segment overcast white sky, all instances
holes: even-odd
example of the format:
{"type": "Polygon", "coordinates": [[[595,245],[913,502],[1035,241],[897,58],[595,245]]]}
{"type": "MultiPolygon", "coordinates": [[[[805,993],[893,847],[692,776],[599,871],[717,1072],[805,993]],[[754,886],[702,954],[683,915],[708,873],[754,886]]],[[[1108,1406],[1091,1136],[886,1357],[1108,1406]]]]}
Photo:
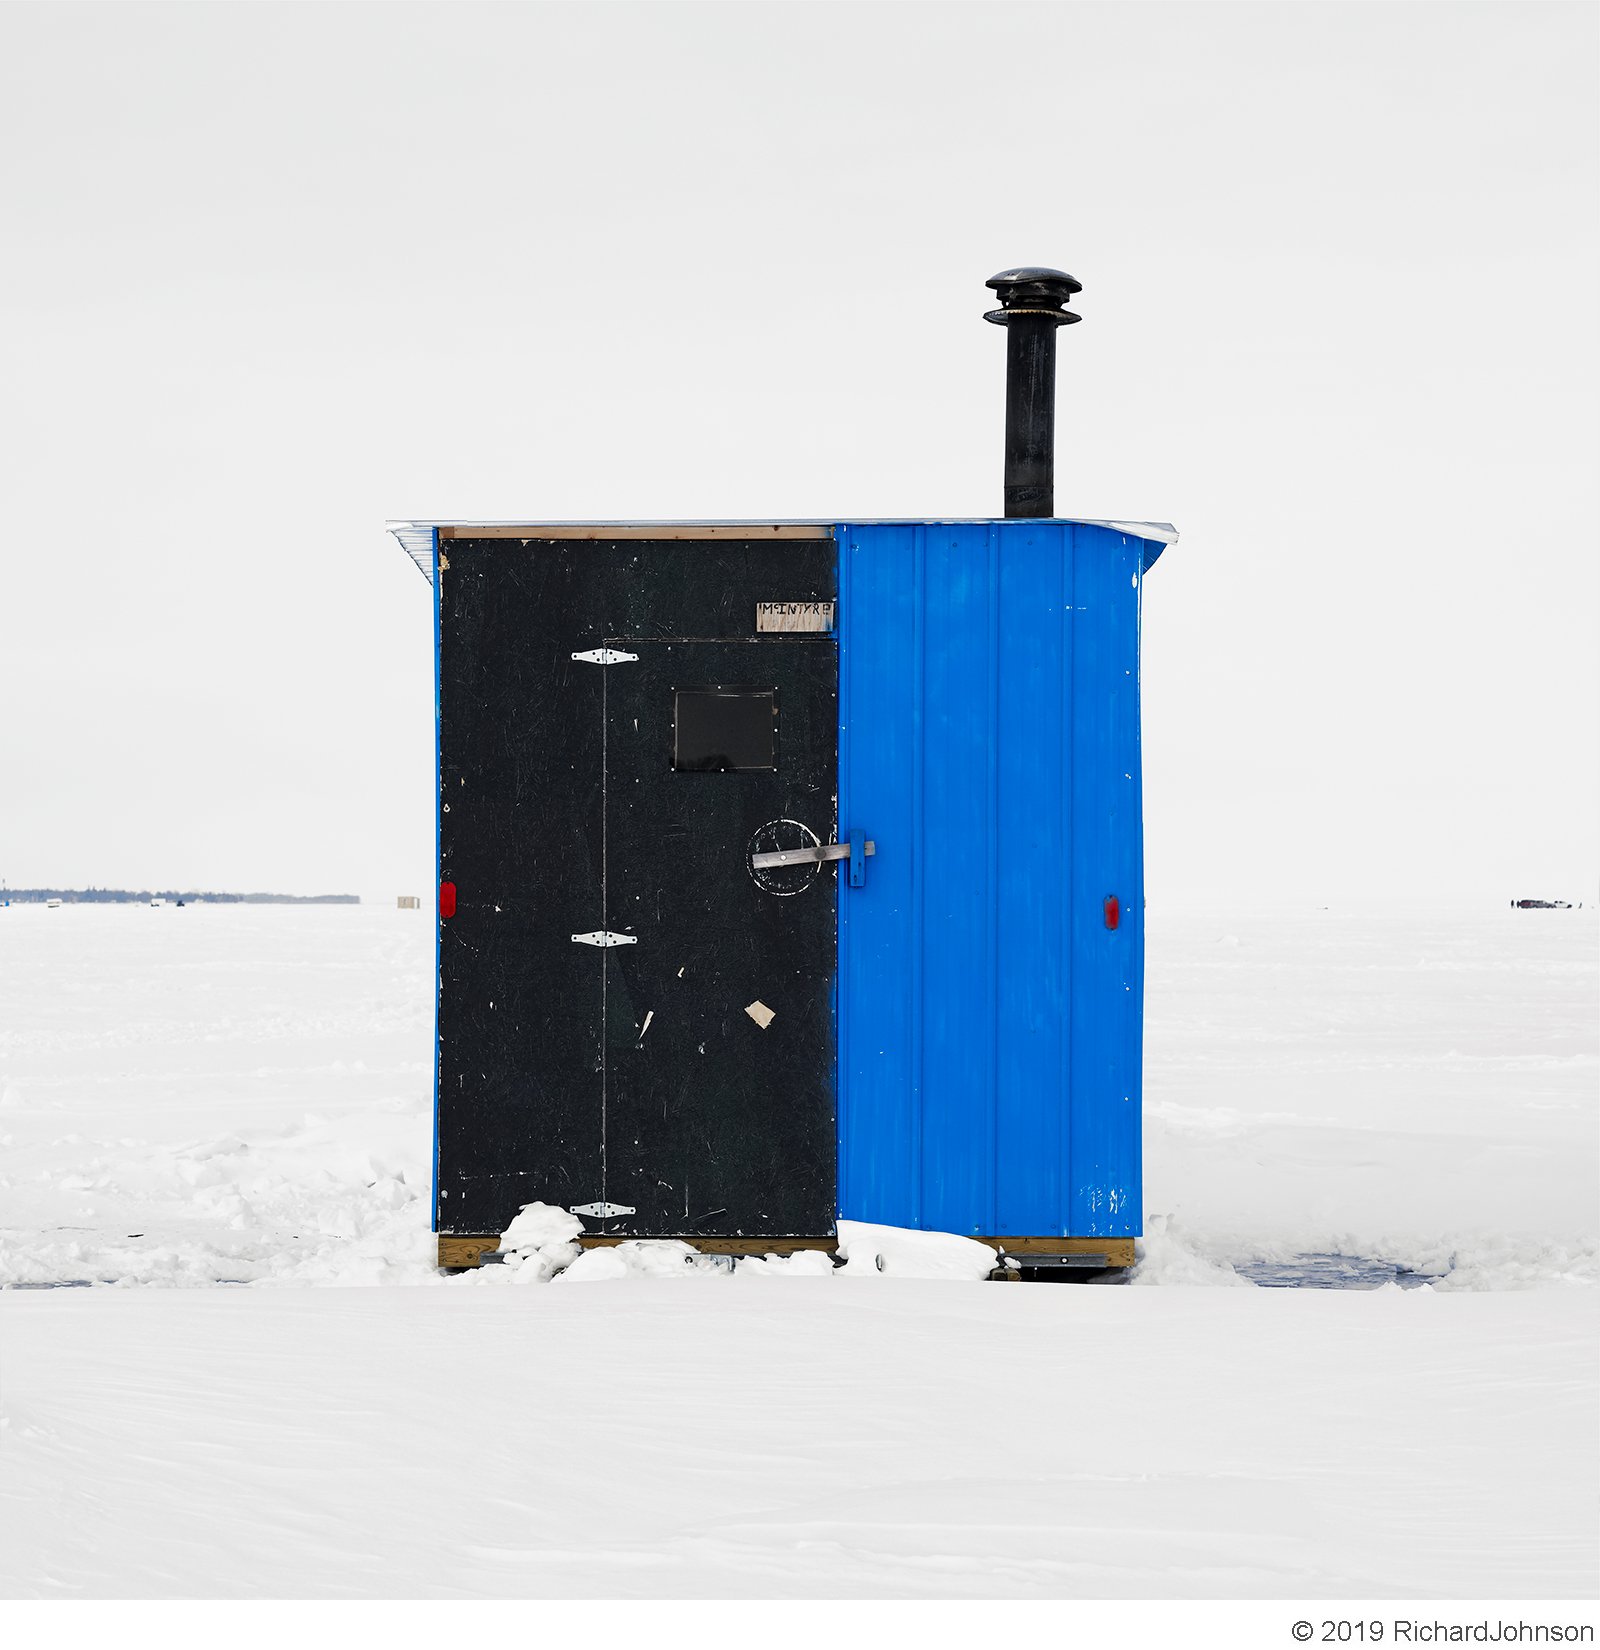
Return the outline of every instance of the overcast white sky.
{"type": "Polygon", "coordinates": [[[1083,280],[1082,325],[1061,336],[1057,509],[1063,514],[1171,519],[1184,534],[1146,584],[1144,701],[1150,900],[1429,889],[1594,897],[1600,872],[1600,653],[1596,9],[1519,5],[0,6],[0,488],[6,520],[0,593],[0,873],[11,883],[428,892],[433,879],[430,591],[381,526],[386,517],[864,517],[999,512],[1004,337],[982,323],[986,276],[1013,263],[1053,263],[1083,280]]]}

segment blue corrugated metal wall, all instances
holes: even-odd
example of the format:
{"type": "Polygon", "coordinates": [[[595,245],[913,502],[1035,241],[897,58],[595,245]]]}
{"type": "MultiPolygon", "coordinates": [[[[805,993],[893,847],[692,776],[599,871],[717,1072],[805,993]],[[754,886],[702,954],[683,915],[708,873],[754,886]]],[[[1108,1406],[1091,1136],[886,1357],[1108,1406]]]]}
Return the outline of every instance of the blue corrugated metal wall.
{"type": "Polygon", "coordinates": [[[877,843],[861,889],[839,878],[840,1212],[845,1218],[987,1235],[1129,1236],[1141,1232],[1140,1119],[1144,916],[1138,686],[1139,578],[1160,546],[1112,530],[1050,521],[852,526],[840,528],[840,832],[858,828],[877,843]],[[1116,896],[1121,926],[1107,930],[1103,902],[1116,896]]]}

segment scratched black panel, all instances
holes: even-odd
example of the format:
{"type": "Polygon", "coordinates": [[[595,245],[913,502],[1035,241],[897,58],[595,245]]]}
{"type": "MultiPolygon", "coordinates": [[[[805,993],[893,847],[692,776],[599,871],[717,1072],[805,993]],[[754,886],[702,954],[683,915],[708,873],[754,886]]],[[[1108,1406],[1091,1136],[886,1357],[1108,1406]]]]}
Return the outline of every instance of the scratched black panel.
{"type": "Polygon", "coordinates": [[[618,582],[611,635],[636,639],[751,638],[754,634],[756,604],[763,601],[830,602],[836,599],[835,546],[831,540],[776,540],[759,542],[685,541],[637,542],[620,546],[627,575],[618,582]]]}
{"type": "Polygon", "coordinates": [[[570,658],[589,643],[585,615],[604,604],[605,562],[571,555],[571,546],[447,542],[448,568],[441,571],[441,878],[457,885],[457,914],[441,924],[438,1226],[442,1232],[489,1233],[502,1230],[523,1203],[536,1200],[564,1205],[598,1196],[601,1172],[602,955],[571,942],[571,934],[602,927],[601,670],[570,658]]]}
{"type": "MultiPolygon", "coordinates": [[[[446,540],[441,581],[441,878],[458,886],[457,914],[441,924],[438,1226],[443,1233],[495,1232],[534,1198],[566,1206],[607,1197],[648,1207],[604,1182],[603,975],[640,947],[608,952],[572,943],[571,934],[607,928],[604,897],[603,729],[606,688],[637,666],[576,663],[571,654],[642,638],[717,637],[746,639],[742,656],[802,646],[823,658],[828,694],[837,686],[834,645],[780,636],[753,642],[755,603],[835,599],[833,543],[660,541],[446,540]]],[[[789,1153],[800,1182],[826,1175],[826,1193],[801,1225],[746,1226],[746,1231],[823,1233],[833,1229],[832,1027],[824,1013],[821,1040],[811,1037],[812,1102],[825,1101],[825,1151],[814,1128],[795,1125],[766,1151],[770,1184],[773,1152],[789,1153]]],[[[823,1002],[833,969],[832,868],[822,872],[827,930],[806,931],[823,1002]]],[[[832,824],[835,734],[831,707],[818,757],[826,770],[827,836],[832,824]]],[[[779,775],[677,775],[696,782],[782,781],[779,775]]],[[[704,1230],[733,1230],[715,1216],[704,1230]]],[[[613,874],[632,874],[613,854],[613,874]]]]}
{"type": "Polygon", "coordinates": [[[606,1228],[638,1234],[823,1235],[833,1231],[836,1161],[831,993],[835,940],[835,865],[759,886],[748,867],[751,842],[775,821],[795,821],[825,844],[835,835],[837,656],[833,641],[766,638],[741,642],[627,643],[641,660],[608,671],[606,689],[607,926],[638,938],[606,956],[606,1198],[637,1210],[606,1228]],[[775,689],[777,769],[722,772],[673,770],[673,715],[676,690],[722,684],[775,689]]]}

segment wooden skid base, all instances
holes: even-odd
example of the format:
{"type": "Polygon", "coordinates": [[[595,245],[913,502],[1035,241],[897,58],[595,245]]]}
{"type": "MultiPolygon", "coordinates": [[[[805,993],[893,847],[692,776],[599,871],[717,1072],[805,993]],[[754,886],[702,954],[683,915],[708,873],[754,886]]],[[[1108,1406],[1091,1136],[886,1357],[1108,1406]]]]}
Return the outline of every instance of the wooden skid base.
{"type": "Polygon", "coordinates": [[[984,1236],[977,1239],[1026,1262],[1027,1256],[1104,1255],[1107,1268],[1126,1268],[1134,1265],[1136,1239],[1132,1237],[1066,1237],[984,1236]]]}
{"type": "MultiPolygon", "coordinates": [[[[1086,1254],[1104,1255],[1108,1268],[1127,1268],[1135,1263],[1135,1238],[983,1236],[976,1239],[1017,1258],[1086,1254]]],[[[837,1239],[832,1237],[798,1238],[722,1237],[697,1236],[684,1239],[702,1253],[741,1255],[789,1254],[806,1249],[835,1250],[837,1239]]],[[[498,1250],[499,1235],[438,1236],[438,1266],[447,1269],[473,1268],[482,1264],[482,1254],[498,1250]]],[[[630,1239],[606,1235],[586,1235],[578,1240],[586,1248],[612,1246],[630,1239]]]]}

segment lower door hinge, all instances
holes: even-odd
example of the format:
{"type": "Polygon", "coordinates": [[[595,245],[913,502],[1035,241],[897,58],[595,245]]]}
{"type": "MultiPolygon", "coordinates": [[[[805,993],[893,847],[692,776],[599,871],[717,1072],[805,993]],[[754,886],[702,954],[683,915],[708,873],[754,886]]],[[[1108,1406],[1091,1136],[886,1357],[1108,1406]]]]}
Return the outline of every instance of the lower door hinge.
{"type": "Polygon", "coordinates": [[[604,948],[636,944],[637,936],[602,930],[571,935],[572,942],[604,948]]]}
{"type": "Polygon", "coordinates": [[[631,1215],[636,1212],[634,1207],[600,1201],[584,1205],[573,1205],[570,1212],[577,1215],[594,1219],[606,1219],[631,1215]]]}
{"type": "Polygon", "coordinates": [[[571,656],[576,661],[593,663],[601,665],[608,665],[638,661],[638,655],[628,652],[603,647],[586,651],[573,652],[571,656]]]}

